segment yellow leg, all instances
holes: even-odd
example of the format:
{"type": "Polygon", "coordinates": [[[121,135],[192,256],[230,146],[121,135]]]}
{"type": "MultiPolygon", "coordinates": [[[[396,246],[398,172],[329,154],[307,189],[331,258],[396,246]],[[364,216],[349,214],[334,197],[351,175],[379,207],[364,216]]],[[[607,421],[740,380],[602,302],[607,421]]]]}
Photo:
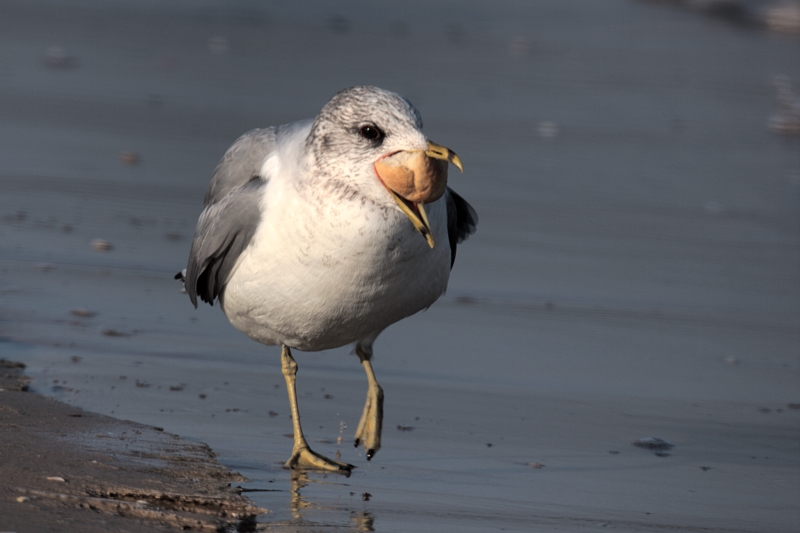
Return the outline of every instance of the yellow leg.
{"type": "Polygon", "coordinates": [[[302,432],[295,385],[297,369],[297,364],[293,358],[289,347],[283,345],[281,355],[282,371],[285,378],[291,409],[294,433],[294,444],[292,454],[289,460],[285,463],[285,467],[298,470],[310,469],[315,470],[336,471],[349,474],[354,466],[329,459],[311,450],[302,432]]]}
{"type": "Polygon", "coordinates": [[[364,409],[355,436],[355,445],[357,448],[362,441],[369,461],[381,447],[381,439],[383,412],[383,402],[384,396],[383,391],[376,379],[371,364],[371,350],[366,350],[357,345],[356,351],[366,372],[368,381],[368,391],[364,409]]]}

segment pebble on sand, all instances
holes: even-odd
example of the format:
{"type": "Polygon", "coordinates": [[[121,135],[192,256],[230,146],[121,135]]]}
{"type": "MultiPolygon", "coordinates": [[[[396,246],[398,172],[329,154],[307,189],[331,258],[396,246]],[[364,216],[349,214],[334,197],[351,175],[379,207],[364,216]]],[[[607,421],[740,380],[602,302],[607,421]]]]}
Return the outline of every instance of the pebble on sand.
{"type": "Polygon", "coordinates": [[[94,317],[97,313],[93,311],[83,308],[75,308],[70,311],[72,315],[83,318],[89,318],[94,317]]]}
{"type": "Polygon", "coordinates": [[[60,46],[49,46],[44,54],[43,61],[46,66],[52,68],[59,68],[63,69],[70,68],[77,66],[77,62],[75,58],[70,56],[64,47],[60,46]]]}
{"type": "Polygon", "coordinates": [[[135,166],[139,164],[141,159],[139,154],[135,152],[131,151],[123,151],[120,156],[120,161],[123,165],[130,166],[135,166]]]}
{"type": "Polygon", "coordinates": [[[660,437],[644,437],[633,441],[632,444],[635,446],[647,449],[661,451],[668,450],[676,446],[674,444],[660,437]]]}

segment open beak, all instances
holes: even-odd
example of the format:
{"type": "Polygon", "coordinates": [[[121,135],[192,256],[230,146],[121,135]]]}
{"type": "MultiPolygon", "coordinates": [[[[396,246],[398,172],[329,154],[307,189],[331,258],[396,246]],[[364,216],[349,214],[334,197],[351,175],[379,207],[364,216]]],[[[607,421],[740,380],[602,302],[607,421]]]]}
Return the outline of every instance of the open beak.
{"type": "Polygon", "coordinates": [[[446,192],[448,163],[452,163],[463,172],[463,168],[460,158],[453,152],[447,148],[429,141],[427,150],[400,151],[380,159],[374,165],[376,173],[400,208],[411,221],[414,226],[425,238],[431,248],[435,247],[430,225],[423,206],[440,198],[446,192]]]}

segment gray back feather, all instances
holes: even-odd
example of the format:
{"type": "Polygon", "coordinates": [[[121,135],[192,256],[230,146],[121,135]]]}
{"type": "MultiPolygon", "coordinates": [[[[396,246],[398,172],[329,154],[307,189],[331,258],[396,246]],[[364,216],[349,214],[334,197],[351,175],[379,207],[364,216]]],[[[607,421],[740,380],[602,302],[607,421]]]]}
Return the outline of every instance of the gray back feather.
{"type": "Polygon", "coordinates": [[[226,152],[214,171],[204,199],[204,205],[207,206],[220,200],[233,190],[249,182],[254,176],[258,176],[265,159],[276,148],[276,127],[261,129],[256,129],[242,135],[226,152]]]}

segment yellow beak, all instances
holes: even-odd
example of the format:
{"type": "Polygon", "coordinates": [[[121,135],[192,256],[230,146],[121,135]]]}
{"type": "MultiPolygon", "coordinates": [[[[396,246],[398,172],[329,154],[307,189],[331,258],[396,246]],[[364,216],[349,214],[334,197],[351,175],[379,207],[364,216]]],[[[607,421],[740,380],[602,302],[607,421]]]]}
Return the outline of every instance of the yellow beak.
{"type": "Polygon", "coordinates": [[[428,156],[435,159],[445,160],[451,163],[455,166],[463,173],[463,166],[461,161],[457,154],[449,149],[432,142],[428,140],[428,150],[424,153],[428,156]]]}

